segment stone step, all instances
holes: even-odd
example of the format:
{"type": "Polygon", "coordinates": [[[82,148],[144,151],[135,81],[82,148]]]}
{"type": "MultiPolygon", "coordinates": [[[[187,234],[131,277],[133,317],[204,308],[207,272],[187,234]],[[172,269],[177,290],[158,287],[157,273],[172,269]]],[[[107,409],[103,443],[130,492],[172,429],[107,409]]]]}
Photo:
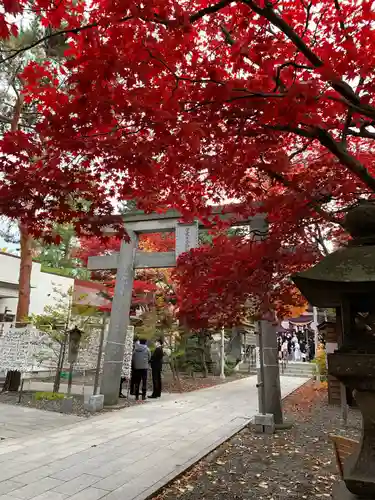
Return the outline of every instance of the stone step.
{"type": "Polygon", "coordinates": [[[299,378],[312,378],[315,376],[311,373],[306,373],[288,372],[283,372],[285,373],[280,372],[280,376],[292,377],[299,378]]]}
{"type": "MultiPolygon", "coordinates": [[[[283,371],[281,364],[279,366],[280,371],[280,375],[295,377],[308,378],[312,378],[315,373],[315,365],[311,363],[303,363],[289,362],[283,371]]],[[[250,366],[248,362],[240,363],[239,372],[243,373],[247,373],[256,374],[257,371],[255,366],[253,365],[250,366]]]]}
{"type": "Polygon", "coordinates": [[[288,363],[284,368],[280,363],[280,373],[287,376],[292,376],[299,377],[297,376],[306,377],[313,377],[315,373],[315,365],[308,363],[288,363]]]}
{"type": "MultiPolygon", "coordinates": [[[[315,365],[313,364],[299,365],[288,364],[284,366],[286,369],[295,370],[310,371],[314,371],[315,367],[315,365]]],[[[282,366],[281,362],[279,365],[282,366]]]]}
{"type": "Polygon", "coordinates": [[[280,371],[283,371],[299,373],[315,373],[315,370],[313,369],[309,369],[293,368],[285,367],[284,369],[281,365],[280,367],[280,371]]]}

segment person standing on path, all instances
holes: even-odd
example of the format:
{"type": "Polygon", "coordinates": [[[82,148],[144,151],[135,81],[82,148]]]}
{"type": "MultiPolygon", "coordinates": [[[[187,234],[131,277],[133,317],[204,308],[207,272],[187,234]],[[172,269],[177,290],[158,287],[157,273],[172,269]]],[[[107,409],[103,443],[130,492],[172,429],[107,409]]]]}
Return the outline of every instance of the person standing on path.
{"type": "Polygon", "coordinates": [[[151,357],[152,378],[153,382],[153,392],[150,398],[157,398],[161,397],[162,387],[161,375],[163,362],[164,352],[163,353],[162,340],[156,342],[156,346],[154,351],[151,357]]]}
{"type": "Polygon", "coordinates": [[[133,353],[132,361],[134,382],[134,392],[136,400],[139,400],[140,385],[142,381],[142,399],[145,400],[146,399],[148,367],[150,362],[151,356],[150,350],[147,346],[147,339],[140,339],[139,344],[135,346],[133,353]]]}

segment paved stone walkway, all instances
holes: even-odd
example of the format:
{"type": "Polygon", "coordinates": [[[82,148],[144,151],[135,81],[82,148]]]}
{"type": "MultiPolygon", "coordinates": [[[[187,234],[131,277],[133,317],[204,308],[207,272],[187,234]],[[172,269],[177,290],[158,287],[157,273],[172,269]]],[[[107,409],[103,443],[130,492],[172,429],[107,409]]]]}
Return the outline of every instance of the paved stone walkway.
{"type": "Polygon", "coordinates": [[[28,408],[20,406],[14,406],[0,403],[0,440],[4,438],[7,439],[21,437],[25,437],[37,433],[42,433],[76,423],[87,419],[75,416],[37,410],[32,408],[28,408]]]}
{"type": "MultiPolygon", "coordinates": [[[[163,399],[93,418],[27,438],[0,442],[0,500],[30,499],[37,500],[96,500],[102,498],[106,500],[143,500],[203,456],[241,429],[257,411],[256,377],[249,378],[184,395],[168,395],[163,399]]],[[[306,379],[282,377],[282,390],[284,397],[304,383],[306,379]]]]}

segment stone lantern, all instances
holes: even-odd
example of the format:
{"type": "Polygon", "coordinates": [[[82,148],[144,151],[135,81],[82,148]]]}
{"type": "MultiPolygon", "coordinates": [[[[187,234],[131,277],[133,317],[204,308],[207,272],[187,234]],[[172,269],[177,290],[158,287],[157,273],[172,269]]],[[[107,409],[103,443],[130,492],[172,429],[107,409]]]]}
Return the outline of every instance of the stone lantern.
{"type": "Polygon", "coordinates": [[[344,481],[335,485],[333,495],[334,500],[352,500],[375,499],[375,205],[368,202],[362,202],[346,214],[345,226],[352,238],[346,247],[333,252],[311,269],[292,276],[293,281],[310,303],[318,307],[341,307],[343,339],[341,347],[332,354],[328,354],[328,371],[353,392],[363,418],[362,438],[359,451],[348,459],[344,468],[344,481]]]}

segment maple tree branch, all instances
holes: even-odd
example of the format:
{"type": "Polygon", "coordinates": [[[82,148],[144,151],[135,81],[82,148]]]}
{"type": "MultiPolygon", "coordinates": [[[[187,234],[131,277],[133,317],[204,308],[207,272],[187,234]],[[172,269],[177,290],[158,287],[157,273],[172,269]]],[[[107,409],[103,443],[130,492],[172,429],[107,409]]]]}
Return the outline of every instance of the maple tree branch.
{"type": "Polygon", "coordinates": [[[304,30],[302,34],[302,39],[306,34],[307,32],[310,19],[310,15],[312,7],[312,2],[311,0],[307,6],[304,6],[306,10],[306,18],[304,30]]]}
{"type": "MultiPolygon", "coordinates": [[[[229,104],[236,101],[244,99],[257,99],[255,98],[263,99],[278,98],[282,98],[286,95],[271,93],[253,92],[255,93],[249,93],[245,95],[237,96],[223,100],[221,104],[229,104]]],[[[185,109],[186,112],[192,112],[202,107],[217,103],[217,100],[212,100],[196,103],[190,107],[185,109]]],[[[192,101],[186,101],[181,104],[192,104],[192,101]]],[[[233,89],[233,91],[244,91],[244,89],[233,89]]],[[[207,80],[206,83],[209,81],[214,82],[211,80],[207,80]]]]}
{"type": "Polygon", "coordinates": [[[338,158],[343,165],[344,165],[366,185],[375,193],[375,179],[369,172],[365,166],[348,152],[343,144],[336,141],[327,130],[320,128],[316,129],[317,136],[316,136],[320,143],[328,149],[332,154],[338,158]]]}
{"type": "Polygon", "coordinates": [[[189,17],[190,22],[193,23],[199,19],[205,16],[205,15],[214,13],[222,9],[231,4],[233,0],[222,0],[217,3],[202,9],[189,17]]]}
{"type": "MultiPolygon", "coordinates": [[[[95,22],[89,24],[74,28],[63,30],[48,34],[32,43],[15,51],[10,55],[0,60],[0,64],[4,63],[16,57],[20,54],[33,48],[53,38],[64,35],[71,34],[77,34],[83,31],[97,27],[100,27],[100,22],[95,22]]],[[[220,0],[219,2],[202,9],[191,15],[189,18],[190,23],[193,23],[206,15],[214,13],[224,8],[232,3],[232,0],[220,0]]],[[[168,26],[170,25],[171,20],[161,18],[155,14],[152,19],[144,18],[139,16],[140,19],[146,22],[152,22],[162,24],[168,26]]],[[[121,18],[114,22],[122,23],[135,18],[133,15],[121,18]]]]}
{"type": "Polygon", "coordinates": [[[365,129],[360,129],[360,131],[358,132],[349,128],[346,133],[346,135],[363,138],[370,139],[374,139],[375,141],[375,132],[371,132],[365,129]]]}
{"type": "MultiPolygon", "coordinates": [[[[347,138],[349,129],[351,125],[353,114],[352,108],[349,107],[349,108],[342,133],[342,139],[341,141],[345,148],[347,147],[347,138]]],[[[356,90],[358,93],[358,90],[363,83],[364,79],[361,77],[357,86],[356,90]]]]}
{"type": "Polygon", "coordinates": [[[276,86],[274,90],[276,91],[279,88],[277,87],[281,87],[285,88],[280,77],[281,73],[281,71],[285,68],[289,66],[293,66],[296,69],[304,69],[311,70],[315,69],[313,67],[300,64],[298,64],[295,62],[291,61],[287,61],[279,66],[275,77],[276,86]]]}
{"type": "Polygon", "coordinates": [[[375,193],[375,178],[371,175],[366,167],[357,159],[349,153],[341,142],[337,142],[328,131],[319,127],[314,127],[309,131],[298,127],[282,126],[283,125],[277,126],[263,125],[264,128],[272,129],[280,132],[293,133],[300,136],[318,140],[323,146],[327,149],[345,166],[357,177],[375,193]]]}
{"type": "Polygon", "coordinates": [[[324,238],[322,234],[321,229],[318,223],[314,226],[316,227],[317,236],[315,236],[316,242],[321,245],[323,252],[325,256],[329,255],[330,252],[329,252],[324,240],[324,238]]]}
{"type": "MultiPolygon", "coordinates": [[[[90,139],[98,137],[107,136],[114,134],[117,132],[121,132],[123,130],[127,128],[127,126],[118,126],[107,132],[97,133],[89,135],[82,135],[77,137],[80,139],[90,139]]],[[[140,132],[146,128],[146,125],[145,125],[131,132],[121,133],[121,137],[124,136],[128,136],[136,134],[140,132]]]]}
{"type": "MultiPolygon", "coordinates": [[[[339,0],[334,0],[334,5],[339,17],[339,23],[341,30],[345,32],[346,30],[345,24],[344,23],[342,19],[342,13],[340,5],[339,0]]],[[[348,38],[346,33],[344,37],[348,38]]]]}
{"type": "MultiPolygon", "coordinates": [[[[265,18],[273,25],[282,31],[296,47],[310,62],[315,68],[323,68],[324,62],[311,49],[296,32],[273,8],[271,2],[266,2],[265,7],[261,7],[253,0],[240,0],[244,3],[257,14],[265,18]]],[[[333,78],[335,79],[328,80],[331,86],[349,102],[369,111],[375,114],[375,108],[368,105],[362,105],[360,98],[350,85],[339,78],[333,78]]]]}
{"type": "Polygon", "coordinates": [[[344,98],[338,98],[334,96],[330,96],[329,95],[328,100],[334,101],[343,104],[359,114],[361,114],[369,118],[375,119],[375,109],[371,106],[364,104],[357,105],[351,102],[344,98]]]}
{"type": "MultiPolygon", "coordinates": [[[[62,35],[71,34],[77,34],[83,31],[100,26],[100,22],[95,22],[90,24],[75,28],[63,30],[48,34],[32,43],[15,51],[10,55],[0,60],[0,65],[10,60],[16,58],[20,54],[27,51],[32,49],[41,44],[51,39],[62,35]]],[[[133,16],[128,16],[121,19],[117,22],[125,22],[133,18],[133,16]]]]}
{"type": "Polygon", "coordinates": [[[2,114],[0,114],[0,121],[4,123],[11,124],[12,119],[2,114]]]}
{"type": "Polygon", "coordinates": [[[235,40],[232,37],[230,33],[225,27],[226,26],[222,26],[220,27],[225,36],[225,40],[229,45],[233,46],[235,44],[235,40]]]}
{"type": "Polygon", "coordinates": [[[299,127],[293,127],[286,125],[271,125],[263,124],[262,126],[267,129],[269,129],[282,132],[291,133],[295,134],[299,136],[312,139],[316,139],[317,137],[317,133],[313,129],[309,130],[303,129],[299,127]]]}
{"type": "Polygon", "coordinates": [[[307,150],[310,145],[311,145],[313,141],[312,140],[307,142],[303,145],[303,146],[292,153],[288,156],[289,161],[290,161],[295,157],[307,150]]]}
{"type": "MultiPolygon", "coordinates": [[[[294,183],[286,178],[278,172],[271,170],[271,171],[265,167],[257,166],[273,180],[277,182],[297,193],[306,197],[306,198],[310,198],[309,194],[302,189],[294,183]]],[[[320,207],[318,200],[311,199],[309,203],[313,209],[327,221],[342,226],[342,221],[320,207]]],[[[263,158],[261,158],[263,164],[265,165],[263,158]]]]}

